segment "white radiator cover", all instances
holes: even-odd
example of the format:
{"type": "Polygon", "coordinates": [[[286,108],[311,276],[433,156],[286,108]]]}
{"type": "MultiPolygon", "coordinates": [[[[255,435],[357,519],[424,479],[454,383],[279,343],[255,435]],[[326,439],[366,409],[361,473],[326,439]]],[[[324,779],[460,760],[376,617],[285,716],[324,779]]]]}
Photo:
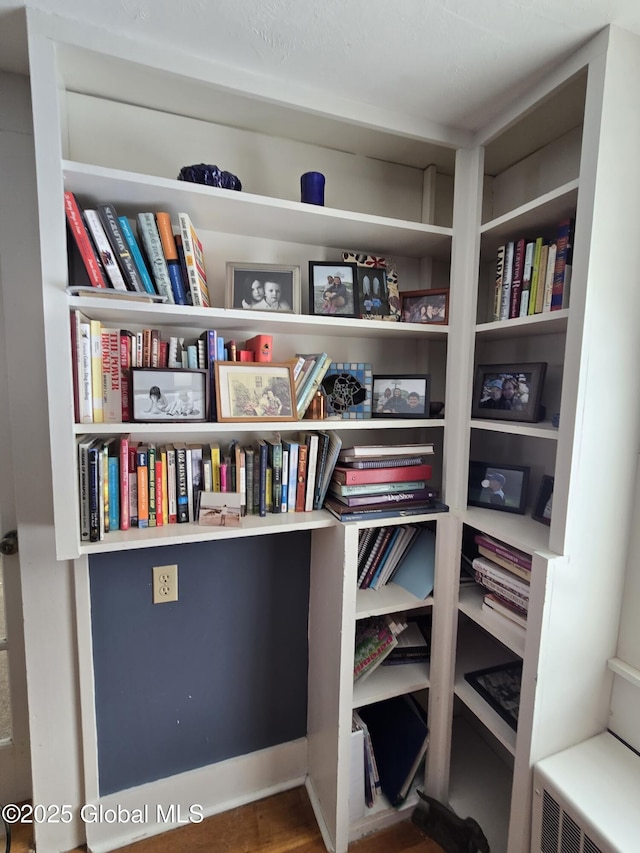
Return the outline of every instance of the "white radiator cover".
{"type": "Polygon", "coordinates": [[[640,849],[640,758],[611,734],[606,732],[539,762],[534,769],[534,786],[532,816],[532,838],[531,853],[638,853],[640,849]]]}

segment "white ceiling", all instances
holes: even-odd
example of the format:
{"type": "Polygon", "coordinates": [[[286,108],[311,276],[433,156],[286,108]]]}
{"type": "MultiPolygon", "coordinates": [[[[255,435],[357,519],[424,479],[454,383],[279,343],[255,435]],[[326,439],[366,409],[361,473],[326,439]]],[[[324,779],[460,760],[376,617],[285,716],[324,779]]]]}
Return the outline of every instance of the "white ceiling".
{"type": "MultiPolygon", "coordinates": [[[[237,67],[355,100],[473,131],[484,124],[537,76],[575,50],[610,22],[640,34],[640,0],[313,0],[86,0],[27,0],[26,5],[56,15],[75,19],[140,40],[157,42],[237,67]]],[[[14,39],[2,45],[3,13],[25,5],[24,0],[0,0],[0,66],[19,71],[25,67],[14,39]]]]}

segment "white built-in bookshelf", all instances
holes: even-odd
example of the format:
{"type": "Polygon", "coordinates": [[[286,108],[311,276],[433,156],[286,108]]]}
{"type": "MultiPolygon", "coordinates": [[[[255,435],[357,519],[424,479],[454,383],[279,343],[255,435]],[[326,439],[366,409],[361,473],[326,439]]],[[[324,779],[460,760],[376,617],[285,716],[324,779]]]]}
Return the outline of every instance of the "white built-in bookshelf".
{"type": "MultiPolygon", "coordinates": [[[[605,378],[628,369],[635,327],[622,311],[602,322],[595,301],[611,299],[610,235],[640,227],[637,213],[621,213],[616,197],[625,183],[615,162],[633,159],[637,138],[622,139],[600,108],[605,101],[613,113],[626,107],[624,76],[633,64],[634,45],[605,33],[546,78],[477,136],[414,119],[381,116],[374,128],[366,110],[319,109],[300,92],[269,92],[235,84],[218,66],[139,45],[132,62],[123,44],[75,25],[58,32],[57,23],[34,14],[30,17],[31,63],[56,557],[74,561],[85,788],[82,801],[99,801],[96,730],[91,661],[91,620],[87,578],[89,554],[186,543],[311,531],[307,745],[302,773],[328,849],[345,853],[350,840],[409,814],[382,801],[350,826],[348,805],[352,709],[401,694],[427,690],[431,740],[421,786],[485,828],[493,853],[520,853],[528,847],[533,762],[605,727],[608,677],[604,665],[615,632],[619,551],[605,564],[603,557],[625,533],[624,513],[593,499],[593,473],[604,465],[614,474],[623,494],[630,491],[628,450],[637,429],[636,417],[613,424],[614,395],[602,389],[605,378]],[[435,523],[436,575],[434,596],[420,602],[391,584],[378,591],[356,589],[358,531],[372,522],[343,525],[324,511],[247,519],[239,529],[216,531],[193,524],[110,533],[99,543],[80,543],[75,447],[78,434],[130,435],[135,439],[199,441],[321,428],[344,432],[345,443],[403,443],[426,439],[435,441],[434,480],[451,512],[411,519],[435,523]],[[121,424],[79,426],[73,420],[69,311],[74,308],[108,325],[196,335],[211,327],[240,340],[258,333],[273,334],[275,361],[303,352],[328,351],[335,361],[368,361],[377,373],[430,373],[432,400],[445,400],[445,419],[242,424],[121,424]],[[188,212],[203,243],[214,309],[203,309],[68,296],[63,194],[67,188],[85,205],[109,200],[125,216],[146,209],[188,212]],[[342,249],[394,257],[401,290],[450,287],[448,327],[308,316],[306,268],[310,260],[339,260],[342,249]],[[576,215],[572,300],[565,310],[501,322],[491,319],[496,250],[505,240],[554,228],[565,215],[576,215]],[[463,524],[532,554],[534,565],[527,637],[483,613],[477,591],[458,589],[463,524]],[[368,616],[424,609],[433,611],[431,664],[384,667],[353,687],[354,625],[368,616]],[[470,419],[474,365],[545,360],[550,365],[543,397],[548,420],[531,424],[470,419]],[[302,272],[303,314],[271,316],[224,309],[225,265],[229,261],[298,264],[302,272]],[[466,506],[468,459],[530,466],[530,495],[524,516],[466,506]],[[465,671],[520,657],[524,666],[517,734],[464,680],[465,671]],[[243,179],[243,193],[186,185],[173,179],[182,165],[204,159],[204,152],[243,179]],[[327,174],[326,208],[299,203],[299,175],[311,167],[327,174]],[[553,519],[549,528],[531,519],[531,506],[543,474],[555,476],[553,519]],[[578,642],[585,624],[591,634],[588,646],[578,642]],[[620,353],[610,346],[610,334],[621,342],[620,353]],[[549,419],[561,412],[558,429],[549,419]]],[[[204,810],[218,811],[287,785],[266,772],[261,787],[239,785],[230,801],[218,785],[204,810]]],[[[638,308],[629,280],[617,283],[619,298],[638,308]]],[[[252,757],[242,756],[224,769],[238,775],[252,757]]],[[[90,848],[97,829],[85,827],[90,848]]],[[[298,765],[288,782],[300,782],[298,765]]]]}

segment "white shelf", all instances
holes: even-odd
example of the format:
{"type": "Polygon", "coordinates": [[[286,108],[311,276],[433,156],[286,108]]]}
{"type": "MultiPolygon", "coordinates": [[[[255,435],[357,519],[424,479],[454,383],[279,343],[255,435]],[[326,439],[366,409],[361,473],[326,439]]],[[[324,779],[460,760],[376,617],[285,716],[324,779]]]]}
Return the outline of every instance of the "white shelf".
{"type": "Polygon", "coordinates": [[[419,599],[399,585],[391,582],[376,590],[370,589],[358,589],[356,596],[356,620],[378,615],[413,610],[433,605],[433,597],[429,596],[425,599],[419,599]]]}
{"type": "Polygon", "coordinates": [[[371,519],[355,522],[344,522],[350,525],[354,525],[359,529],[363,529],[373,527],[381,527],[398,524],[399,522],[409,524],[417,524],[429,521],[437,521],[442,518],[447,517],[448,513],[444,512],[425,513],[418,515],[401,515],[402,511],[398,508],[398,515],[390,518],[371,519]]]}
{"type": "Polygon", "coordinates": [[[444,260],[450,256],[452,229],[356,212],[347,211],[212,187],[69,161],[63,161],[65,188],[77,194],[83,208],[108,200],[114,203],[120,215],[132,216],[143,210],[166,210],[174,220],[179,212],[187,211],[198,230],[253,236],[281,241],[341,248],[356,246],[362,251],[415,257],[432,256],[444,260]]]}
{"type": "Polygon", "coordinates": [[[85,554],[111,552],[188,543],[276,534],[334,526],[340,523],[327,512],[323,510],[303,513],[268,514],[264,519],[257,516],[246,516],[239,528],[219,528],[204,526],[193,523],[170,524],[152,528],[132,528],[126,531],[114,531],[106,534],[103,541],[89,543],[85,542],[80,545],[80,553],[85,554]]]}
{"type": "Polygon", "coordinates": [[[558,428],[552,426],[551,422],[530,423],[526,423],[511,421],[502,421],[478,419],[471,419],[469,428],[497,432],[554,440],[558,441],[558,428]]]}
{"type": "Polygon", "coordinates": [[[526,636],[526,629],[498,613],[490,613],[482,609],[483,598],[488,591],[476,583],[474,585],[460,587],[458,609],[486,631],[496,638],[504,645],[520,657],[524,656],[526,636]]]}
{"type": "Polygon", "coordinates": [[[481,254],[489,259],[494,257],[499,246],[508,240],[521,237],[525,233],[540,236],[550,229],[555,229],[561,220],[575,214],[579,183],[577,179],[568,182],[537,198],[499,217],[488,222],[481,227],[481,254]]]}
{"type": "Polygon", "coordinates": [[[356,318],[329,317],[312,315],[282,314],[275,312],[217,308],[201,308],[121,299],[115,300],[104,297],[90,295],[81,297],[69,296],[69,308],[81,310],[93,319],[115,324],[119,327],[137,325],[141,327],[152,325],[184,327],[202,331],[213,328],[219,331],[245,332],[255,334],[257,325],[267,334],[313,335],[325,338],[329,337],[368,338],[384,339],[397,338],[427,340],[446,339],[449,327],[436,325],[363,320],[356,318]]]}
{"type": "Polygon", "coordinates": [[[468,507],[462,513],[463,522],[487,534],[519,549],[532,554],[537,551],[545,552],[549,551],[549,527],[534,520],[529,516],[503,512],[476,507],[468,507]]]}
{"type": "Polygon", "coordinates": [[[132,434],[139,435],[162,435],[179,432],[181,436],[205,436],[209,437],[213,434],[269,433],[273,432],[326,431],[393,429],[410,429],[434,427],[442,427],[446,422],[442,419],[392,419],[386,420],[373,418],[360,420],[340,419],[284,421],[283,422],[233,423],[202,422],[198,423],[169,422],[165,423],[136,422],[118,423],[74,424],[75,435],[89,434],[112,435],[132,434]]]}
{"type": "Polygon", "coordinates": [[[419,770],[417,779],[412,786],[406,799],[398,808],[392,806],[384,795],[379,795],[374,805],[369,808],[365,806],[365,815],[352,823],[349,832],[349,841],[351,842],[371,833],[410,817],[413,810],[419,802],[419,797],[416,789],[422,786],[421,774],[419,770]]]}
{"type": "Polygon", "coordinates": [[[512,770],[462,716],[454,716],[450,772],[449,804],[460,818],[470,816],[477,820],[488,839],[492,853],[506,853],[510,813],[511,791],[513,776],[512,770]]]}
{"type": "Polygon", "coordinates": [[[569,313],[569,309],[562,309],[533,315],[506,320],[481,323],[476,326],[476,334],[483,340],[492,340],[505,339],[562,333],[566,332],[569,313]]]}
{"type": "Polygon", "coordinates": [[[352,705],[354,709],[393,697],[428,688],[429,684],[429,663],[421,663],[389,665],[388,666],[380,665],[368,676],[354,684],[352,705]]]}
{"type": "Polygon", "coordinates": [[[507,650],[487,633],[461,620],[458,629],[457,656],[454,689],[455,694],[486,727],[501,745],[508,750],[511,755],[515,754],[516,732],[482,697],[463,677],[467,673],[516,660],[518,656],[507,650]]]}

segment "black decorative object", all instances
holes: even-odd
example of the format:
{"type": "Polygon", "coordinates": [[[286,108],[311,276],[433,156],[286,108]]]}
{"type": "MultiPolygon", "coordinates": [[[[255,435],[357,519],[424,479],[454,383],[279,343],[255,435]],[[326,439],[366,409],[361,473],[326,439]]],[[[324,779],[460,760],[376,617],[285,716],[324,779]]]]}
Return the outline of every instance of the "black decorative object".
{"type": "Polygon", "coordinates": [[[183,167],[181,169],[177,179],[184,181],[192,182],[225,189],[242,191],[242,184],[238,177],[227,171],[222,170],[216,165],[207,164],[201,163],[183,167]]]}

